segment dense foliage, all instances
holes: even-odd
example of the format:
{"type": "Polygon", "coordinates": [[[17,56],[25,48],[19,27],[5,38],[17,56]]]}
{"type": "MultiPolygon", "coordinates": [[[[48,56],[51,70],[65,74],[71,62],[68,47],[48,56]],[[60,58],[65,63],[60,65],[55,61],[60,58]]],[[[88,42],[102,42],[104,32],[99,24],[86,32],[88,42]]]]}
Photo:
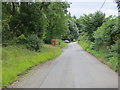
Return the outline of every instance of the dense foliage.
{"type": "Polygon", "coordinates": [[[77,25],[75,24],[76,23],[70,20],[68,21],[69,25],[68,23],[69,27],[69,31],[67,35],[67,37],[71,42],[73,39],[77,39],[79,34],[79,31],[77,25]]]}
{"type": "Polygon", "coordinates": [[[31,49],[35,49],[36,51],[41,47],[42,41],[43,41],[46,43],[50,43],[50,40],[54,38],[55,39],[62,39],[62,36],[64,36],[67,34],[68,28],[67,7],[68,9],[69,5],[67,2],[7,2],[9,3],[3,2],[2,5],[2,11],[3,17],[2,21],[3,33],[3,38],[2,36],[3,41],[3,45],[14,44],[18,43],[18,41],[23,44],[27,44],[31,45],[28,47],[31,49]]]}
{"type": "Polygon", "coordinates": [[[77,20],[76,21],[80,31],[79,30],[80,34],[78,39],[80,44],[81,45],[82,45],[84,49],[91,53],[99,58],[101,58],[105,60],[104,62],[106,63],[112,68],[116,71],[118,71],[118,62],[119,50],[118,45],[120,45],[120,37],[119,24],[118,20],[119,22],[119,17],[116,17],[110,16],[106,18],[105,19],[105,14],[103,14],[100,12],[95,12],[97,13],[85,15],[81,17],[77,20]]]}
{"type": "Polygon", "coordinates": [[[79,28],[80,32],[80,33],[85,34],[83,33],[87,34],[88,38],[90,41],[94,41],[93,33],[97,28],[101,26],[104,21],[105,17],[105,16],[106,15],[101,12],[97,12],[99,11],[95,12],[96,13],[92,14],[85,15],[81,17],[77,20],[77,24],[79,28]]]}
{"type": "Polygon", "coordinates": [[[67,34],[62,36],[64,37],[63,38],[67,39],[71,41],[73,41],[77,40],[77,39],[79,35],[79,28],[77,26],[76,21],[76,17],[74,15],[73,18],[69,12],[68,17],[68,27],[67,34]]]}
{"type": "MultiPolygon", "coordinates": [[[[69,18],[67,14],[67,8],[69,7],[69,3],[65,2],[3,2],[2,5],[2,38],[3,42],[2,55],[2,60],[3,65],[2,70],[3,68],[2,77],[2,86],[6,86],[13,81],[18,79],[19,74],[23,73],[24,72],[31,67],[40,63],[45,62],[54,58],[61,54],[61,52],[60,48],[62,48],[68,45],[60,40],[64,37],[62,36],[67,36],[67,34],[69,30],[68,26],[68,22],[69,18]],[[45,43],[50,44],[51,39],[56,39],[57,43],[56,47],[49,45],[43,44],[45,43]],[[58,42],[60,42],[60,46],[59,44],[58,42]]],[[[1,77],[0,80],[1,82],[1,77]]]]}
{"type": "Polygon", "coordinates": [[[113,19],[107,20],[104,24],[103,22],[102,26],[97,29],[98,30],[93,33],[94,35],[95,40],[95,44],[99,46],[105,45],[106,46],[110,46],[114,44],[115,44],[115,43],[118,39],[120,32],[118,29],[118,19],[116,18],[117,19],[113,19]]]}

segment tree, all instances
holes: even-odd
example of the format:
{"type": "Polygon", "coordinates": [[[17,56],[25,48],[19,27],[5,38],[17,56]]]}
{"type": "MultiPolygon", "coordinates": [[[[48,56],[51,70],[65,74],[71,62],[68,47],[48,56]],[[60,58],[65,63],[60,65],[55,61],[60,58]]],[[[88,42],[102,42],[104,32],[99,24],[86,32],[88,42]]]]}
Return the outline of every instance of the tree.
{"type": "Polygon", "coordinates": [[[69,25],[68,23],[69,29],[70,32],[66,35],[68,35],[70,40],[72,41],[73,39],[77,39],[79,34],[79,31],[77,25],[72,21],[70,20],[68,21],[69,25]]]}
{"type": "Polygon", "coordinates": [[[50,40],[54,38],[55,39],[61,39],[63,35],[64,36],[66,33],[68,28],[67,24],[68,26],[67,17],[67,9],[69,6],[69,4],[65,2],[60,3],[62,2],[58,2],[54,3],[56,2],[51,2],[51,4],[48,8],[48,14],[47,12],[48,22],[48,27],[47,28],[48,30],[46,34],[46,40],[45,38],[46,43],[50,43],[50,40]]]}
{"type": "MultiPolygon", "coordinates": [[[[69,3],[65,2],[7,2],[9,3],[4,2],[3,5],[2,9],[3,13],[2,12],[3,16],[2,22],[3,28],[3,44],[4,42],[6,43],[14,41],[15,43],[19,41],[20,44],[21,37],[24,39],[29,39],[30,36],[31,37],[34,39],[33,36],[35,36],[39,38],[41,40],[45,41],[46,43],[50,43],[50,40],[54,38],[57,39],[61,39],[68,31],[68,23],[67,8],[69,7],[69,3]]],[[[28,43],[26,42],[25,42],[26,44],[28,43]]],[[[22,43],[23,45],[23,40],[22,43]]],[[[30,39],[32,40],[31,38],[30,39]]]]}
{"type": "Polygon", "coordinates": [[[97,47],[98,45],[99,47],[105,45],[106,46],[110,46],[114,44],[115,44],[116,40],[117,41],[120,34],[120,31],[118,29],[118,23],[117,18],[115,19],[110,19],[106,21],[106,22],[102,24],[102,26],[97,29],[98,30],[94,32],[95,43],[97,47]]]}
{"type": "Polygon", "coordinates": [[[104,14],[101,12],[97,12],[99,11],[95,12],[94,14],[90,14],[82,16],[78,19],[77,24],[78,25],[79,25],[79,27],[81,34],[84,33],[86,33],[88,35],[88,39],[91,41],[94,41],[93,33],[96,29],[97,31],[97,28],[101,26],[103,23],[105,19],[105,14],[104,14]],[[79,24],[78,23],[79,21],[79,24]]]}
{"type": "Polygon", "coordinates": [[[116,4],[117,3],[118,10],[120,13],[120,0],[115,0],[116,4]]]}

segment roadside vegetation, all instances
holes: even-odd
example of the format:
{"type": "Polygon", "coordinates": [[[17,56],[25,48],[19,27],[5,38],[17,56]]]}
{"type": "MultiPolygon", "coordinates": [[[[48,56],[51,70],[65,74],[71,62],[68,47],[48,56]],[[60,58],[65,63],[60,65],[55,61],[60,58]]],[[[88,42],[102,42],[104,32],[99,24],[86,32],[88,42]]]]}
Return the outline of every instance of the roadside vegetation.
{"type": "Polygon", "coordinates": [[[60,48],[64,48],[67,44],[63,42],[62,41],[67,34],[68,30],[69,32],[68,23],[69,16],[67,13],[67,8],[69,8],[69,3],[65,2],[3,2],[2,5],[2,72],[2,82],[2,86],[6,86],[10,83],[18,79],[18,76],[24,72],[31,67],[41,63],[45,62],[54,58],[60,55],[62,53],[61,52],[60,48]],[[54,47],[51,43],[51,39],[56,39],[56,47],[54,47]],[[60,46],[59,44],[60,41],[60,46]]]}
{"type": "Polygon", "coordinates": [[[59,39],[56,40],[57,47],[62,48],[68,45],[66,44],[68,43],[66,43],[59,39]],[[60,43],[60,44],[59,45],[59,43],[60,43]]]}
{"type": "MultiPolygon", "coordinates": [[[[105,14],[99,11],[96,12],[92,14],[85,15],[81,17],[75,21],[79,29],[79,33],[78,42],[83,48],[83,49],[87,51],[98,58],[104,63],[108,65],[110,67],[115,71],[119,73],[120,74],[119,58],[120,50],[119,45],[120,47],[120,32],[119,27],[120,29],[120,22],[119,24],[120,18],[120,16],[112,16],[106,17],[105,14]]],[[[117,2],[118,11],[120,11],[120,2],[119,0],[115,0],[116,4],[117,2]]]]}
{"type": "Polygon", "coordinates": [[[120,32],[118,28],[118,22],[119,18],[117,17],[110,16],[106,18],[104,14],[100,12],[97,12],[93,14],[86,15],[78,19],[78,23],[81,25],[80,30],[80,34],[78,40],[80,45],[87,51],[98,58],[103,62],[109,66],[114,70],[118,72],[118,57],[120,52],[118,51],[120,51],[118,47],[119,44],[120,46],[120,42],[119,35],[120,37],[120,32]]]}
{"type": "Polygon", "coordinates": [[[41,52],[31,51],[27,49],[26,48],[25,46],[21,45],[15,45],[15,46],[13,45],[6,47],[3,48],[2,57],[3,62],[2,66],[3,64],[2,68],[3,72],[2,73],[2,80],[3,80],[2,82],[3,86],[9,85],[9,83],[14,81],[17,80],[19,75],[23,73],[28,69],[31,67],[47,61],[52,59],[60,55],[61,53],[61,51],[59,47],[63,47],[66,46],[62,43],[60,46],[58,45],[55,47],[51,45],[48,45],[44,44],[40,51],[41,52]]]}

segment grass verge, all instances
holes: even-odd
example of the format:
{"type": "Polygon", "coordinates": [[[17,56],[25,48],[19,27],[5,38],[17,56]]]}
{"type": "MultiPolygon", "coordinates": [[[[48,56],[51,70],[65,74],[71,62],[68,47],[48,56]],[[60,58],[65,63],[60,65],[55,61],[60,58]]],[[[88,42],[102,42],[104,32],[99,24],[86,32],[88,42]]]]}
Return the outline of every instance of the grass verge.
{"type": "Polygon", "coordinates": [[[107,65],[115,71],[118,72],[118,57],[115,56],[115,55],[111,57],[109,57],[110,53],[104,48],[103,48],[98,51],[94,50],[95,49],[90,49],[90,44],[91,43],[87,42],[80,41],[79,43],[82,47],[82,48],[88,52],[96,57],[100,60],[105,64],[107,65]]]}
{"type": "Polygon", "coordinates": [[[57,41],[56,42],[58,47],[61,48],[65,47],[67,44],[68,43],[66,43],[61,40],[57,39],[57,41]],[[60,45],[58,44],[60,41],[60,45]]]}
{"type": "MultiPolygon", "coordinates": [[[[23,46],[17,45],[13,46],[4,47],[2,51],[2,87],[9,85],[9,83],[14,81],[18,79],[18,75],[25,72],[27,69],[35,65],[45,62],[58,56],[61,54],[61,51],[59,47],[55,47],[49,45],[45,45],[41,48],[41,52],[39,52],[31,51],[27,49],[23,46]]],[[[59,46],[61,47],[65,46],[63,45],[59,46]]]]}

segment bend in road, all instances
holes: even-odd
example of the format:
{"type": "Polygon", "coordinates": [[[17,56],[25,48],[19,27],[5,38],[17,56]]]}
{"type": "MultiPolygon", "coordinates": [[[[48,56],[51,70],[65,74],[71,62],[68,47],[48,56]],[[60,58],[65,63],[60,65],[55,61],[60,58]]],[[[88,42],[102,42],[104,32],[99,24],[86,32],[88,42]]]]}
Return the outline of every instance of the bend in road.
{"type": "Polygon", "coordinates": [[[92,56],[88,53],[82,49],[82,47],[75,42],[76,43],[72,43],[68,44],[68,46],[63,49],[63,53],[58,57],[54,60],[49,61],[36,67],[30,74],[26,75],[18,82],[13,85],[11,85],[11,87],[16,88],[118,88],[118,77],[117,73],[112,70],[107,66],[103,64],[93,56],[92,56]]]}

